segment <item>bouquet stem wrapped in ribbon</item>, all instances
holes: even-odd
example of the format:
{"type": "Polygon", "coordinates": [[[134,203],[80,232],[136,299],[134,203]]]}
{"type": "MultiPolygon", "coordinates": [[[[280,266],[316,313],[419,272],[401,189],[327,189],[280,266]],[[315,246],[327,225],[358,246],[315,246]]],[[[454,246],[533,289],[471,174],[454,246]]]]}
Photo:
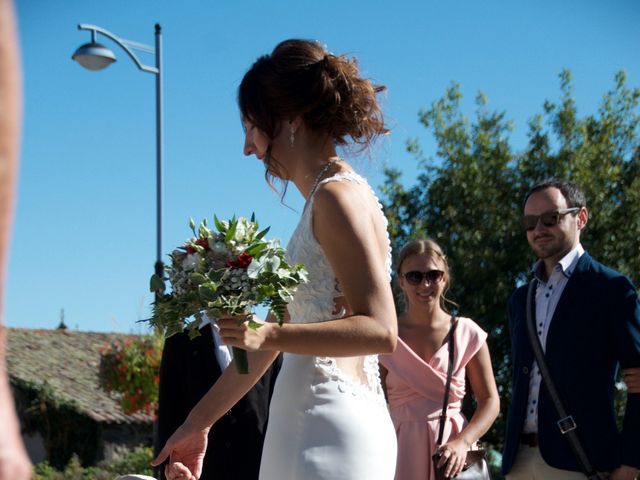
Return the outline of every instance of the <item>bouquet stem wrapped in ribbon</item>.
{"type": "MultiPolygon", "coordinates": [[[[258,328],[260,324],[252,320],[252,312],[256,306],[265,306],[274,314],[281,326],[284,319],[286,308],[299,284],[307,281],[307,273],[303,265],[287,263],[284,250],[277,239],[265,240],[269,227],[261,231],[253,215],[250,220],[242,217],[221,221],[214,215],[215,230],[209,228],[205,218],[196,229],[193,219],[189,223],[194,236],[170,254],[171,262],[166,268],[167,279],[154,274],[151,278],[150,289],[157,294],[153,306],[153,316],[150,320],[151,325],[161,329],[167,337],[187,329],[192,338],[200,334],[198,330],[205,313],[211,318],[226,315],[244,317],[250,328],[258,328]],[[167,292],[166,279],[171,284],[171,292],[167,292]]],[[[236,367],[239,373],[248,373],[248,363],[246,351],[234,347],[233,351],[236,367]]]]}

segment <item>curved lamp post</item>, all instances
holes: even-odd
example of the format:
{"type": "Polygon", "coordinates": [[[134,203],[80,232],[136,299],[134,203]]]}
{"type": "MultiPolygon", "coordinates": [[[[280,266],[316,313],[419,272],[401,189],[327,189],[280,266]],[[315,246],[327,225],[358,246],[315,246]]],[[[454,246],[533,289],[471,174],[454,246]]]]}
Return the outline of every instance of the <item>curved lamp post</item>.
{"type": "Polygon", "coordinates": [[[161,51],[162,43],[161,28],[159,24],[155,24],[155,48],[150,46],[123,39],[100,27],[88,24],[78,24],[78,30],[87,30],[91,32],[91,41],[79,47],[71,57],[85,68],[95,71],[102,70],[117,60],[114,53],[102,44],[96,42],[97,33],[110,39],[120,46],[128,55],[140,70],[154,74],[156,78],[156,207],[156,243],[157,251],[155,267],[155,273],[162,278],[164,269],[161,258],[162,252],[161,243],[162,221],[162,174],[163,156],[162,73],[162,56],[161,51]],[[155,58],[155,66],[149,66],[140,62],[133,50],[153,54],[155,58]]]}

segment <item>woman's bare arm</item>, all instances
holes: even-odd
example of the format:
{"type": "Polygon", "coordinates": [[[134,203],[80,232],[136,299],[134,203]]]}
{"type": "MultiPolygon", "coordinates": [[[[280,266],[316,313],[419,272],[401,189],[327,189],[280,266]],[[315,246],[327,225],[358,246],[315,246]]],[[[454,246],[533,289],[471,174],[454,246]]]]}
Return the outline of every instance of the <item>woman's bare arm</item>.
{"type": "Polygon", "coordinates": [[[225,343],[250,350],[275,350],[298,354],[340,357],[392,352],[395,348],[397,336],[397,320],[390,286],[381,247],[385,242],[376,231],[372,220],[371,207],[361,195],[351,188],[345,188],[338,182],[326,185],[316,193],[314,200],[313,220],[314,232],[339,282],[351,314],[341,319],[307,324],[285,324],[282,328],[268,324],[256,330],[230,320],[220,321],[220,333],[225,343]]]}

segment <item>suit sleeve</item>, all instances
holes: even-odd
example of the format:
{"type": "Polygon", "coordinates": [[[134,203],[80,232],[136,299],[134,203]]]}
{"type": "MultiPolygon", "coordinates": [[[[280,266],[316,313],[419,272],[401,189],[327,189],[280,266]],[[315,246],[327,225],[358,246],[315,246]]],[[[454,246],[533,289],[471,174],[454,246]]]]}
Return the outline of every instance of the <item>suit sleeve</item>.
{"type": "MultiPolygon", "coordinates": [[[[640,367],[640,301],[636,289],[626,277],[615,278],[614,284],[617,294],[611,296],[617,300],[614,306],[616,310],[615,335],[616,348],[619,355],[618,359],[622,369],[634,367],[640,367]]],[[[640,468],[640,394],[628,394],[622,429],[622,442],[621,463],[640,468]]]]}
{"type": "Polygon", "coordinates": [[[189,338],[184,334],[177,334],[165,340],[160,367],[159,404],[158,409],[157,432],[155,447],[156,455],[164,445],[168,439],[183,422],[188,412],[188,407],[185,403],[185,390],[184,379],[187,378],[186,371],[186,350],[188,346],[185,342],[190,342],[189,338]]]}

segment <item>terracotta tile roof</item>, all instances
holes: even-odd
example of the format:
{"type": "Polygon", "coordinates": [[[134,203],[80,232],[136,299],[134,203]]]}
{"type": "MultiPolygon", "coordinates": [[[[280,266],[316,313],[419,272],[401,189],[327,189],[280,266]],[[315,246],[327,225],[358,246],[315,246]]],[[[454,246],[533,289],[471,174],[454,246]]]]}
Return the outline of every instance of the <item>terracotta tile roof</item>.
{"type": "Polygon", "coordinates": [[[123,334],[36,329],[8,328],[7,333],[7,352],[6,359],[9,376],[16,383],[27,382],[39,385],[47,381],[53,390],[55,396],[62,401],[74,401],[78,411],[101,423],[149,424],[153,419],[148,415],[141,413],[126,416],[122,411],[116,397],[107,393],[99,387],[98,379],[100,356],[100,349],[107,343],[118,338],[124,339],[128,336],[123,334]]]}

